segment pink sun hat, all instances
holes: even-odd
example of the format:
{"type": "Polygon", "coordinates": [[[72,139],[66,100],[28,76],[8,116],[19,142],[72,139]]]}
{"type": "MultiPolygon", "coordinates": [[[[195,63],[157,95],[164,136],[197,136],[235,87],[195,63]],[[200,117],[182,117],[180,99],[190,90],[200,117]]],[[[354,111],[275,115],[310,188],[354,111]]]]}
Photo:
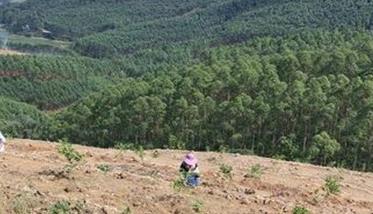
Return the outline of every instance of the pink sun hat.
{"type": "Polygon", "coordinates": [[[198,162],[198,160],[194,155],[193,153],[188,153],[185,157],[183,161],[187,164],[191,166],[195,166],[198,162]]]}

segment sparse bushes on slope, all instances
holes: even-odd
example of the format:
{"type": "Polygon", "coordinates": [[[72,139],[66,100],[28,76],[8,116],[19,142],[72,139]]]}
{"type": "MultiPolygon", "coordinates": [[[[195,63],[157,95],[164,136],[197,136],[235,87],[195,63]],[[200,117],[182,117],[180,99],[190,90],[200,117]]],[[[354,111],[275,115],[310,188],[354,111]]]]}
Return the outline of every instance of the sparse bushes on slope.
{"type": "Polygon", "coordinates": [[[247,175],[246,173],[245,177],[255,178],[259,179],[262,175],[263,173],[263,169],[261,165],[260,164],[256,164],[252,166],[247,170],[247,175]]]}
{"type": "Polygon", "coordinates": [[[225,164],[221,164],[219,168],[221,173],[222,173],[224,177],[231,179],[232,179],[233,174],[232,176],[233,167],[229,165],[225,164]]]}
{"type": "Polygon", "coordinates": [[[69,202],[64,200],[65,201],[59,201],[54,204],[50,207],[49,212],[51,214],[66,214],[70,213],[71,209],[70,208],[70,204],[69,202]]]}
{"type": "Polygon", "coordinates": [[[330,194],[338,194],[341,190],[340,191],[341,186],[339,182],[339,180],[332,176],[330,176],[325,179],[325,183],[324,187],[327,193],[330,194]]]}
{"type": "Polygon", "coordinates": [[[192,209],[197,213],[201,213],[203,209],[203,205],[204,206],[202,201],[198,200],[195,200],[192,204],[192,209]]]}
{"type": "Polygon", "coordinates": [[[59,143],[58,148],[58,153],[62,154],[70,163],[76,163],[82,160],[83,159],[83,155],[81,154],[73,148],[71,144],[64,141],[63,141],[59,143]]]}

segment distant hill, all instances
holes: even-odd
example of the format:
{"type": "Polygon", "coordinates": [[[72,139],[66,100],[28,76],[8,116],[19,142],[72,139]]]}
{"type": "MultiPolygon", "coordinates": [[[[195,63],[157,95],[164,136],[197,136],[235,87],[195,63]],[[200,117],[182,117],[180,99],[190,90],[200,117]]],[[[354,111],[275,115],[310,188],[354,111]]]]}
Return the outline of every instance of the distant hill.
{"type": "Polygon", "coordinates": [[[33,32],[39,32],[41,28],[51,31],[54,37],[74,40],[74,49],[84,55],[96,57],[108,57],[131,54],[147,49],[179,46],[181,44],[209,46],[224,43],[233,43],[246,41],[259,36],[275,36],[298,32],[309,29],[333,29],[338,28],[361,29],[370,29],[372,25],[372,16],[373,2],[366,0],[298,0],[294,1],[286,0],[267,0],[263,1],[253,0],[196,0],[190,1],[172,0],[140,0],[136,1],[108,0],[97,1],[83,0],[64,0],[58,1],[46,0],[30,0],[22,4],[10,5],[0,11],[0,21],[6,24],[7,29],[13,32],[25,34],[33,32]]]}

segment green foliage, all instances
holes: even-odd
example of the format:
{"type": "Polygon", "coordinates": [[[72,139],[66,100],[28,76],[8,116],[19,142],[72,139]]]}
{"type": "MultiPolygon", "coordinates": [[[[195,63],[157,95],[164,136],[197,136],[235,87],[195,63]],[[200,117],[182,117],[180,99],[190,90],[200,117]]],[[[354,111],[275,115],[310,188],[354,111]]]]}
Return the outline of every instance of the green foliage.
{"type": "Polygon", "coordinates": [[[0,56],[0,95],[10,97],[15,100],[30,103],[44,110],[54,109],[64,107],[93,92],[98,91],[108,85],[115,83],[117,78],[125,76],[122,71],[127,69],[119,63],[103,60],[102,61],[89,59],[84,57],[68,57],[43,55],[32,56],[28,55],[20,56],[0,56]]]}
{"type": "Polygon", "coordinates": [[[373,64],[369,57],[373,54],[373,38],[370,34],[347,31],[343,33],[339,31],[333,32],[317,31],[288,36],[281,38],[261,38],[238,46],[220,47],[203,53],[203,62],[181,68],[174,67],[156,74],[149,74],[140,79],[127,79],[117,85],[90,96],[57,114],[57,124],[61,133],[60,137],[67,137],[71,142],[88,144],[94,146],[111,147],[116,142],[129,142],[146,147],[150,145],[159,148],[169,147],[202,150],[208,146],[211,150],[251,151],[257,155],[272,157],[276,156],[288,160],[309,161],[316,164],[331,165],[339,165],[343,162],[346,167],[364,170],[373,170],[370,155],[373,150],[369,143],[373,128],[372,91],[372,75],[370,69],[373,64]]]}
{"type": "Polygon", "coordinates": [[[233,167],[229,165],[225,164],[221,164],[219,168],[221,173],[225,176],[224,177],[231,179],[232,179],[232,175],[233,167]]]}
{"type": "Polygon", "coordinates": [[[80,161],[83,159],[83,155],[81,154],[72,147],[72,144],[62,141],[60,141],[57,150],[58,148],[58,153],[62,154],[70,163],[75,163],[80,161]]]}
{"type": "Polygon", "coordinates": [[[137,147],[135,147],[135,152],[140,158],[142,162],[144,159],[145,153],[143,148],[141,145],[137,147]]]}
{"type": "Polygon", "coordinates": [[[326,164],[334,154],[340,150],[340,145],[335,139],[331,139],[327,132],[323,132],[322,133],[313,137],[313,143],[310,149],[310,154],[311,160],[318,160],[318,162],[320,162],[324,164],[326,164]]]}
{"type": "Polygon", "coordinates": [[[279,142],[278,147],[275,152],[276,153],[274,156],[275,159],[295,160],[295,159],[299,153],[299,145],[292,141],[294,141],[295,136],[292,136],[288,137],[282,137],[279,142]]]}
{"type": "Polygon", "coordinates": [[[180,140],[175,136],[174,135],[170,135],[169,137],[168,144],[169,145],[171,149],[178,149],[180,150],[185,149],[185,143],[180,140]]]}
{"type": "Polygon", "coordinates": [[[328,194],[338,194],[340,191],[341,186],[339,182],[335,177],[331,176],[330,176],[325,179],[325,183],[324,187],[328,194]]]}
{"type": "Polygon", "coordinates": [[[222,145],[220,145],[218,151],[221,153],[226,153],[230,150],[226,147],[228,146],[222,145]]]}
{"type": "Polygon", "coordinates": [[[201,213],[203,208],[203,202],[199,200],[195,200],[192,205],[192,209],[197,213],[201,213]]]}
{"type": "Polygon", "coordinates": [[[352,169],[373,171],[371,139],[373,127],[372,91],[373,37],[369,32],[372,28],[372,1],[360,0],[319,0],[311,1],[265,0],[222,0],[164,1],[160,4],[150,3],[146,0],[132,2],[111,0],[93,1],[78,1],[66,0],[56,1],[28,0],[20,4],[8,4],[0,8],[0,21],[8,31],[23,35],[8,43],[19,49],[39,49],[58,48],[57,53],[65,56],[28,55],[0,57],[0,95],[35,105],[44,111],[69,106],[56,114],[52,125],[37,121],[44,117],[29,109],[21,115],[34,114],[30,117],[7,114],[5,120],[0,116],[0,128],[4,127],[16,136],[22,136],[22,129],[26,130],[25,137],[59,139],[65,137],[72,142],[101,147],[113,147],[116,142],[132,142],[145,148],[151,147],[201,150],[207,148],[216,151],[249,151],[259,155],[289,160],[299,160],[325,165],[342,165],[352,169]],[[50,30],[55,41],[34,38],[41,35],[40,29],[50,30]],[[153,71],[135,79],[124,77],[141,75],[149,71],[153,71]],[[101,59],[91,59],[77,54],[101,59]],[[31,42],[36,47],[29,47],[31,42]]]}
{"type": "Polygon", "coordinates": [[[119,151],[131,150],[135,150],[135,145],[131,143],[116,143],[114,147],[116,149],[121,150],[119,151]]]}
{"type": "Polygon", "coordinates": [[[310,214],[310,211],[306,208],[302,206],[296,206],[292,211],[293,214],[310,214]]]}
{"type": "Polygon", "coordinates": [[[110,169],[109,165],[105,164],[101,164],[97,166],[97,170],[98,169],[103,172],[106,173],[110,171],[110,169]]]}
{"type": "Polygon", "coordinates": [[[44,113],[40,111],[33,106],[6,98],[0,96],[0,130],[8,136],[10,137],[27,138],[48,138],[50,130],[51,122],[52,124],[51,118],[44,113]]]}
{"type": "Polygon", "coordinates": [[[279,36],[289,33],[301,32],[310,29],[320,29],[333,30],[337,28],[364,29],[369,31],[372,27],[372,20],[369,13],[373,8],[373,2],[365,0],[332,0],[328,1],[320,0],[308,1],[268,0],[264,1],[250,0],[195,0],[191,1],[173,0],[166,0],[159,4],[152,4],[146,0],[132,1],[129,8],[127,1],[106,0],[91,2],[66,0],[47,2],[40,0],[28,0],[20,4],[9,4],[0,10],[0,23],[4,23],[6,28],[13,32],[28,35],[40,35],[40,28],[49,30],[55,38],[75,40],[73,47],[76,51],[91,57],[111,57],[121,55],[146,54],[158,54],[157,58],[161,60],[168,57],[169,49],[185,45],[191,47],[207,47],[211,45],[240,42],[262,36],[279,36]]]}
{"type": "Polygon", "coordinates": [[[52,214],[66,214],[70,213],[71,209],[70,208],[70,202],[69,202],[65,200],[61,200],[63,201],[59,201],[52,205],[49,209],[49,213],[52,214]]]}
{"type": "Polygon", "coordinates": [[[185,187],[184,180],[183,176],[181,176],[179,177],[172,182],[172,188],[176,191],[178,192],[184,189],[185,187]]]}
{"type": "Polygon", "coordinates": [[[246,173],[245,177],[255,178],[259,178],[261,177],[263,173],[263,169],[261,165],[260,164],[256,164],[252,166],[247,170],[247,175],[246,173]]]}

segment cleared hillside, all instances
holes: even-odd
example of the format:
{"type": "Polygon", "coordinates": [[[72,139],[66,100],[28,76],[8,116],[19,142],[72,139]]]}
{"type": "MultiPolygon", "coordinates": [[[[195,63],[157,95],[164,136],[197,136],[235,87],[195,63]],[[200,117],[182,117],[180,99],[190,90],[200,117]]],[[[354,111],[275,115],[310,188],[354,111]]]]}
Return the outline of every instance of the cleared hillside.
{"type": "Polygon", "coordinates": [[[64,200],[70,202],[71,212],[92,213],[119,213],[130,210],[134,213],[192,213],[197,211],[196,207],[200,208],[200,213],[290,213],[295,206],[304,206],[314,213],[348,213],[371,214],[373,209],[373,174],[355,172],[341,169],[317,167],[312,165],[272,160],[253,156],[244,156],[231,154],[209,153],[196,153],[199,159],[203,181],[203,185],[195,189],[184,189],[177,191],[172,188],[172,183],[177,177],[177,168],[185,152],[168,150],[159,150],[156,158],[153,151],[146,151],[143,162],[134,152],[109,149],[101,149],[79,146],[73,146],[85,156],[83,161],[69,173],[65,174],[63,168],[68,163],[64,157],[57,153],[57,145],[53,143],[17,139],[9,141],[6,153],[0,156],[0,168],[1,172],[0,187],[0,213],[14,213],[16,209],[29,213],[48,213],[55,204],[64,200]],[[325,183],[324,179],[329,176],[335,176],[341,180],[341,193],[327,196],[323,187],[325,183]],[[258,178],[245,177],[247,169],[259,163],[264,173],[258,178]],[[219,167],[222,162],[233,167],[232,180],[225,178],[219,171],[219,167]]]}

